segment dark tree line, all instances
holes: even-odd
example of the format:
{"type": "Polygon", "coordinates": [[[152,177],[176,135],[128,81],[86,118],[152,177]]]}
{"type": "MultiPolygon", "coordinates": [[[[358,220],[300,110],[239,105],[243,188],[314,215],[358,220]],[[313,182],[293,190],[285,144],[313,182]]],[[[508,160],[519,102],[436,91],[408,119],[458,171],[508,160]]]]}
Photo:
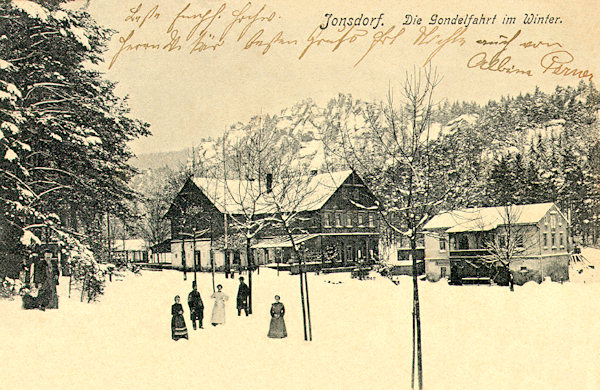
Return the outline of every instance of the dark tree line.
{"type": "MultiPolygon", "coordinates": [[[[126,101],[114,94],[115,83],[106,80],[97,69],[112,31],[98,26],[85,10],[67,10],[60,8],[60,1],[46,2],[9,1],[0,3],[0,209],[4,217],[3,229],[10,225],[15,233],[14,241],[27,245],[39,243],[42,232],[56,240],[83,243],[91,247],[97,256],[105,253],[105,240],[102,236],[107,213],[121,217],[130,214],[129,203],[137,197],[127,183],[136,171],[126,162],[133,156],[126,142],[149,134],[147,124],[130,117],[126,101]],[[66,240],[64,234],[75,240],[66,240]]],[[[27,251],[17,245],[12,251],[27,251]]]]}

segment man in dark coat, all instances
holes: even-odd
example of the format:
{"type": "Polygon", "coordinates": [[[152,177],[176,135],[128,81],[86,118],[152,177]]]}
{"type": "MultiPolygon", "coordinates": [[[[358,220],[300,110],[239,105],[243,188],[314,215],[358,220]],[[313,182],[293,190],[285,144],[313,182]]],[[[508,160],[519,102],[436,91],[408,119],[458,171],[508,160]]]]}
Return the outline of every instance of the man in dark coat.
{"type": "Polygon", "coordinates": [[[52,256],[51,252],[49,255],[51,257],[52,273],[55,285],[59,285],[60,270],[59,272],[59,270],[58,259],[53,257],[52,256]]]}
{"type": "Polygon", "coordinates": [[[33,282],[37,289],[44,282],[46,275],[46,264],[45,260],[41,258],[36,252],[32,256],[32,260],[34,268],[33,277],[33,282]]]}
{"type": "Polygon", "coordinates": [[[195,281],[192,284],[193,290],[189,293],[188,298],[188,303],[190,310],[190,315],[194,331],[196,328],[196,320],[198,320],[199,328],[203,328],[203,313],[204,307],[202,299],[200,294],[197,290],[197,285],[195,281]]]}
{"type": "Polygon", "coordinates": [[[250,292],[248,286],[244,282],[244,278],[240,276],[239,280],[240,282],[237,295],[237,306],[238,316],[242,315],[241,314],[241,310],[244,310],[246,316],[248,316],[248,298],[250,292]]]}

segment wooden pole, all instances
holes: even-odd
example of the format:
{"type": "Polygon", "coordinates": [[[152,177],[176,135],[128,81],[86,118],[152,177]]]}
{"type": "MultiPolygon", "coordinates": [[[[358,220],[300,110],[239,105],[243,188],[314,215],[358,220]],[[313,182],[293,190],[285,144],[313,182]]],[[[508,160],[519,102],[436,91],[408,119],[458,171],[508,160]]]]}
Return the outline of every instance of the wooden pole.
{"type": "Polygon", "coordinates": [[[194,282],[197,283],[197,269],[196,250],[196,231],[194,228],[193,233],[193,251],[194,269],[194,282]]]}
{"type": "Polygon", "coordinates": [[[215,270],[214,257],[214,253],[212,247],[210,250],[211,272],[212,274],[212,280],[213,294],[215,291],[215,270]]]}
{"type": "Polygon", "coordinates": [[[246,238],[246,253],[248,272],[248,287],[249,291],[248,300],[248,313],[252,315],[252,278],[253,262],[254,264],[252,253],[251,255],[250,243],[250,239],[246,238]]]}
{"type": "Polygon", "coordinates": [[[310,308],[309,297],[308,284],[307,273],[304,273],[304,281],[306,293],[306,301],[307,311],[308,327],[309,341],[312,341],[312,336],[311,319],[310,308]]]}
{"type": "Polygon", "coordinates": [[[213,240],[212,219],[211,218],[210,227],[210,258],[211,266],[212,280],[213,294],[215,291],[215,266],[214,261],[213,240]]]}
{"type": "Polygon", "coordinates": [[[306,342],[308,340],[307,333],[307,318],[305,305],[304,286],[303,288],[302,265],[299,257],[299,263],[298,261],[299,266],[300,282],[301,296],[302,306],[303,322],[304,338],[306,342]]]}
{"type": "Polygon", "coordinates": [[[416,324],[416,320],[414,307],[414,303],[413,301],[412,320],[412,326],[413,330],[412,339],[412,343],[413,347],[411,351],[412,351],[412,360],[411,379],[411,389],[414,389],[415,373],[415,350],[414,346],[415,346],[416,324]]]}
{"type": "Polygon", "coordinates": [[[183,273],[184,281],[187,280],[186,267],[185,248],[185,240],[183,236],[182,237],[182,252],[181,250],[182,261],[183,273]]]}
{"type": "Polygon", "coordinates": [[[107,210],[107,233],[108,251],[108,262],[110,263],[112,259],[111,252],[111,247],[110,228],[110,214],[107,210]]]}

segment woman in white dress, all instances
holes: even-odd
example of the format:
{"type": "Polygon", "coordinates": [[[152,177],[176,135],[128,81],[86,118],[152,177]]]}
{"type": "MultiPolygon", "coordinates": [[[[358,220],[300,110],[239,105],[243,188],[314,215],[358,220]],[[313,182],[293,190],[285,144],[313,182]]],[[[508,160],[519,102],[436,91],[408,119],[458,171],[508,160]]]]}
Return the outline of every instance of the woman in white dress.
{"type": "Polygon", "coordinates": [[[225,324],[225,303],[228,299],[228,296],[222,292],[222,285],[218,284],[217,287],[217,291],[212,294],[211,298],[215,299],[212,313],[211,322],[214,327],[218,324],[225,324]]]}

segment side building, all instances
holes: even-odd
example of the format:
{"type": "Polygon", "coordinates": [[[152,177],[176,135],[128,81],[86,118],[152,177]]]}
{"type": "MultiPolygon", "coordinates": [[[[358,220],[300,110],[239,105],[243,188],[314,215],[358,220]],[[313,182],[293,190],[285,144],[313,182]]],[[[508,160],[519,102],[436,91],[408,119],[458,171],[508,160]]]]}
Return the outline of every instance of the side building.
{"type": "Polygon", "coordinates": [[[553,203],[463,209],[439,213],[424,226],[425,234],[425,269],[428,279],[435,281],[445,277],[455,284],[486,281],[507,284],[510,277],[518,284],[531,280],[542,280],[548,276],[554,281],[568,280],[568,269],[570,254],[569,224],[567,218],[553,203]]]}

